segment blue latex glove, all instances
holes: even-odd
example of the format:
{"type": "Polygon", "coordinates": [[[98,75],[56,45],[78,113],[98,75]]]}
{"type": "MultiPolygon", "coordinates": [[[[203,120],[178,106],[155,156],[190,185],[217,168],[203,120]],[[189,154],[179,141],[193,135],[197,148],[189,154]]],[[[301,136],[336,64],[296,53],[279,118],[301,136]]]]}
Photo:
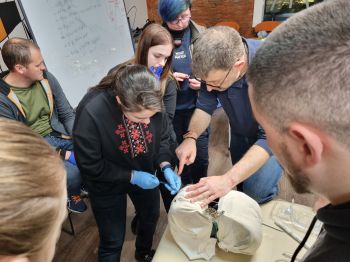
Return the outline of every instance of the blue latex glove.
{"type": "Polygon", "coordinates": [[[152,189],[158,186],[159,185],[159,181],[157,177],[156,176],[146,172],[133,170],[132,173],[132,178],[130,182],[130,183],[138,186],[144,189],[152,189]]]}
{"type": "Polygon", "coordinates": [[[66,160],[69,162],[74,165],[77,165],[75,158],[74,152],[72,150],[71,153],[68,159],[66,160]]]}
{"type": "Polygon", "coordinates": [[[153,66],[151,66],[150,69],[154,74],[159,81],[161,75],[163,71],[163,67],[161,66],[160,66],[156,68],[153,66]]]}
{"type": "Polygon", "coordinates": [[[170,166],[166,168],[163,170],[164,176],[167,182],[163,185],[170,191],[171,195],[177,194],[176,193],[180,190],[181,184],[181,180],[180,176],[176,174],[170,166]]]}

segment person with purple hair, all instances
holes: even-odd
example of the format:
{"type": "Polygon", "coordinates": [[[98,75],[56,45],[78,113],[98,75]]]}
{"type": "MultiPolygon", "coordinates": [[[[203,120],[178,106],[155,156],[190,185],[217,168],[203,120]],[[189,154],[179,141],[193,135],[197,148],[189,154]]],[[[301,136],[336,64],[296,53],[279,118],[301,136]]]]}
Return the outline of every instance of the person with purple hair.
{"type": "Polygon", "coordinates": [[[197,156],[195,162],[189,166],[186,166],[182,172],[181,178],[184,185],[196,183],[203,177],[207,177],[208,163],[208,148],[209,128],[197,138],[192,137],[187,131],[190,119],[195,109],[198,95],[198,91],[200,88],[200,82],[191,77],[192,73],[191,65],[192,63],[192,53],[193,45],[199,35],[205,28],[195,23],[191,18],[191,8],[192,0],[158,0],[158,11],[164,23],[163,24],[171,34],[174,40],[175,47],[173,52],[172,63],[173,76],[179,84],[175,114],[173,124],[177,139],[179,145],[185,139],[195,139],[197,146],[197,156]]]}

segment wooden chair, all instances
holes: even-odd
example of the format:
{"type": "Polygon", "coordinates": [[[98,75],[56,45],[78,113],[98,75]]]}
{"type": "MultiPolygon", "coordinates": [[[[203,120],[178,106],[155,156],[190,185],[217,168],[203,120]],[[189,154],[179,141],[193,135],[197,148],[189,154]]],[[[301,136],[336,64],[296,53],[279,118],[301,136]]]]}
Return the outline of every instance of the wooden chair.
{"type": "Polygon", "coordinates": [[[262,31],[270,32],[274,30],[273,29],[277,27],[281,22],[277,21],[263,21],[255,26],[254,29],[255,33],[262,31]]]}
{"type": "Polygon", "coordinates": [[[214,25],[219,26],[228,26],[233,28],[238,31],[239,31],[240,27],[238,23],[234,21],[222,21],[224,22],[220,22],[214,25]]]}

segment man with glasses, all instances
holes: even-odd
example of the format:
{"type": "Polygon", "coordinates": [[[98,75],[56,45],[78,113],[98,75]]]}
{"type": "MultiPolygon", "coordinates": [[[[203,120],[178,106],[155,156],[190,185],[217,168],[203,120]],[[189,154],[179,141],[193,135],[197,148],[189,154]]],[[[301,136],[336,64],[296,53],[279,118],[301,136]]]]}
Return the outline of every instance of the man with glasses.
{"type": "Polygon", "coordinates": [[[229,118],[231,130],[230,150],[233,167],[223,175],[203,178],[196,184],[189,187],[187,197],[195,201],[202,200],[203,206],[224,195],[236,186],[238,190],[245,192],[259,203],[270,201],[278,192],[278,182],[282,173],[281,167],[267,144],[264,130],[258,125],[253,116],[248,94],[248,86],[245,75],[250,62],[261,44],[259,40],[243,39],[236,30],[228,27],[212,27],[201,34],[195,44],[193,54],[193,73],[201,83],[201,87],[195,110],[190,122],[187,133],[183,142],[176,150],[177,155],[180,161],[179,166],[179,174],[185,165],[191,164],[196,159],[196,138],[210,125],[211,115],[217,107],[218,99],[229,118]]]}
{"type": "MultiPolygon", "coordinates": [[[[198,92],[200,88],[200,82],[193,78],[189,78],[192,74],[192,67],[191,69],[192,60],[191,53],[192,55],[193,43],[197,40],[199,33],[205,29],[191,20],[191,0],[158,0],[158,11],[164,22],[163,26],[168,29],[174,39],[174,43],[175,47],[173,52],[172,65],[173,74],[179,85],[177,93],[177,98],[176,109],[173,122],[174,129],[179,145],[183,140],[183,136],[186,134],[190,119],[195,109],[198,92]]],[[[208,143],[209,133],[206,128],[198,138],[196,143],[197,157],[193,164],[185,168],[181,176],[184,185],[198,182],[202,177],[207,177],[208,163],[208,143]]]]}

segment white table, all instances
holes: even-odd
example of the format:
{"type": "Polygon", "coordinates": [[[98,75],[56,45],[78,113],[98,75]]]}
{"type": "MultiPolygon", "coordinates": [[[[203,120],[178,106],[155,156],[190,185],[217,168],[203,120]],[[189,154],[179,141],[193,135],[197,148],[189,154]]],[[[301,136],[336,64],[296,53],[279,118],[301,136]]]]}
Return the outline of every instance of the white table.
{"type": "MultiPolygon", "coordinates": [[[[241,254],[227,253],[217,247],[216,250],[216,255],[209,261],[216,262],[222,262],[226,261],[235,262],[264,262],[285,261],[289,261],[291,260],[281,255],[286,252],[292,254],[298,245],[298,243],[275,225],[272,216],[273,211],[278,207],[289,204],[288,202],[277,200],[275,200],[261,206],[263,214],[263,240],[257,252],[252,256],[243,255],[241,254]]],[[[167,227],[162,237],[152,262],[177,262],[190,261],[174,241],[173,237],[167,227]]],[[[297,212],[299,208],[310,210],[310,220],[312,217],[313,211],[309,207],[293,204],[294,212],[297,212]]],[[[307,242],[310,246],[315,241],[316,237],[314,234],[307,242]]],[[[300,257],[307,251],[304,248],[300,253],[298,257],[300,257]]],[[[205,260],[191,260],[194,261],[207,261],[205,260]]]]}

